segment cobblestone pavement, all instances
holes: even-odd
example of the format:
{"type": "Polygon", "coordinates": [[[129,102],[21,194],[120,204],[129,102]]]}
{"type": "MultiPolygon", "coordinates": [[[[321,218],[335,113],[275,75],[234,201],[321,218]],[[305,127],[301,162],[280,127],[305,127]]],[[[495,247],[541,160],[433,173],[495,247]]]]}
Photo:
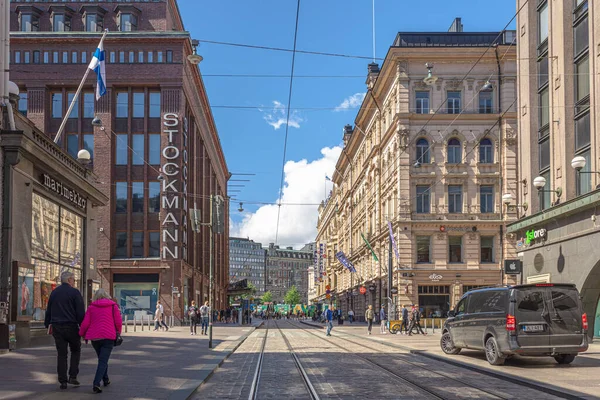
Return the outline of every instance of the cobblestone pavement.
{"type": "MultiPolygon", "coordinates": [[[[230,325],[223,325],[214,327],[212,350],[208,349],[208,336],[190,336],[188,327],[175,327],[166,332],[141,331],[124,333],[124,344],[113,351],[109,364],[109,374],[111,383],[100,396],[115,399],[185,399],[200,385],[200,381],[215,369],[218,365],[241,341],[243,337],[254,331],[253,327],[230,325]]],[[[91,389],[97,362],[96,354],[90,344],[82,344],[82,354],[78,379],[83,386],[76,388],[69,386],[68,390],[59,390],[56,373],[56,349],[49,346],[22,349],[0,356],[0,399],[68,400],[94,398],[91,389]]]]}

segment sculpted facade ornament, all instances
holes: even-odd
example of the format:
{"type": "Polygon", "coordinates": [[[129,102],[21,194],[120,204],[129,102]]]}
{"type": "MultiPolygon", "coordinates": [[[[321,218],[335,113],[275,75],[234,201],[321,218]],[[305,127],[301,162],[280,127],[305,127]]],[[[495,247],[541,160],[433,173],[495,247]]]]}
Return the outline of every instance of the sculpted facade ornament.
{"type": "Polygon", "coordinates": [[[507,145],[511,146],[516,145],[517,141],[516,132],[514,129],[510,128],[507,128],[505,134],[505,140],[507,145]]]}
{"type": "Polygon", "coordinates": [[[468,90],[473,90],[473,87],[474,79],[467,79],[468,90]]]}
{"type": "Polygon", "coordinates": [[[408,142],[409,136],[410,133],[408,129],[399,129],[398,132],[399,141],[399,145],[402,150],[406,150],[408,146],[408,142]]]}
{"type": "Polygon", "coordinates": [[[415,80],[413,84],[414,88],[418,90],[428,90],[429,88],[430,87],[421,80],[415,80]]]}
{"type": "Polygon", "coordinates": [[[463,85],[462,81],[454,79],[453,80],[449,80],[446,84],[446,89],[449,90],[458,90],[462,88],[463,86],[463,85]]]}

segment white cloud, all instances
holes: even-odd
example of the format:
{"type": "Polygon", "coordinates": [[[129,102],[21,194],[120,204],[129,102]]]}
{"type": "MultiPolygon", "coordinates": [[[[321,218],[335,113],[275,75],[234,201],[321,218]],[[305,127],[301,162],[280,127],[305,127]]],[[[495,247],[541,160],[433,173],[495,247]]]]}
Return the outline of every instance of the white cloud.
{"type": "Polygon", "coordinates": [[[338,111],[343,111],[348,110],[352,108],[356,108],[360,106],[363,100],[366,93],[354,93],[356,94],[350,96],[343,100],[341,104],[335,108],[335,111],[340,112],[338,111]]]}
{"type": "MultiPolygon", "coordinates": [[[[269,110],[258,109],[263,113],[263,117],[266,122],[276,130],[278,130],[282,126],[286,124],[287,118],[287,109],[285,105],[280,102],[275,100],[273,103],[273,108],[269,110]]],[[[289,127],[300,128],[300,124],[304,120],[298,115],[297,111],[292,110],[290,113],[289,122],[289,127]]]]}
{"type": "MultiPolygon", "coordinates": [[[[326,147],[321,150],[322,157],[309,162],[305,159],[298,161],[288,161],[284,167],[285,181],[283,192],[277,245],[286,246],[293,246],[297,248],[314,240],[316,236],[316,228],[318,213],[318,204],[324,199],[326,187],[328,191],[332,189],[332,183],[325,180],[325,176],[332,176],[335,165],[341,153],[341,147],[336,146],[332,148],[326,147]],[[303,205],[284,205],[287,204],[316,204],[311,206],[303,205]]],[[[241,222],[231,224],[230,228],[231,236],[247,237],[266,246],[276,240],[278,205],[272,204],[262,206],[253,213],[246,213],[241,222]]],[[[272,201],[277,202],[277,198],[272,201]]]]}

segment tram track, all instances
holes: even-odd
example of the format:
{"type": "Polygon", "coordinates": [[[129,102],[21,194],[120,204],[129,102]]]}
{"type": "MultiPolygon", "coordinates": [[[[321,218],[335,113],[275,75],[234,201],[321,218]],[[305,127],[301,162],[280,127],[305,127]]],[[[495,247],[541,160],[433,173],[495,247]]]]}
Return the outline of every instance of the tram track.
{"type": "MultiPolygon", "coordinates": [[[[401,375],[392,368],[375,361],[368,357],[354,352],[330,339],[325,338],[313,332],[315,327],[309,324],[313,329],[302,328],[296,325],[296,327],[346,352],[351,353],[379,369],[384,370],[409,385],[438,399],[453,399],[460,396],[452,396],[448,397],[446,393],[442,393],[434,386],[430,385],[426,386],[417,380],[408,378],[404,375],[401,375]]],[[[407,366],[425,371],[429,374],[434,374],[443,379],[446,379],[458,384],[465,388],[469,388],[473,391],[470,396],[482,398],[507,400],[517,398],[517,395],[506,394],[502,393],[498,390],[491,390],[445,373],[428,368],[415,362],[404,359],[395,359],[393,364],[407,366]]],[[[380,354],[387,354],[383,351],[362,343],[343,337],[344,343],[351,343],[364,349],[380,354]]],[[[562,394],[555,391],[544,391],[546,397],[573,399],[578,398],[569,394],[562,394]]],[[[537,389],[522,385],[525,389],[536,390],[537,389]]],[[[439,386],[440,379],[435,380],[439,386]]],[[[386,343],[380,343],[384,346],[389,345],[386,343]]],[[[357,335],[347,334],[349,336],[355,336],[357,335]]],[[[503,378],[495,377],[501,380],[503,378]]]]}
{"type": "Polygon", "coordinates": [[[265,351],[267,348],[267,342],[269,339],[269,322],[273,323],[277,331],[281,336],[291,357],[292,358],[297,369],[303,384],[306,389],[309,399],[314,400],[321,400],[315,388],[312,384],[305,369],[286,336],[275,320],[270,320],[265,325],[265,333],[259,356],[258,355],[257,363],[248,398],[250,400],[254,400],[259,399],[263,366],[265,351]]]}

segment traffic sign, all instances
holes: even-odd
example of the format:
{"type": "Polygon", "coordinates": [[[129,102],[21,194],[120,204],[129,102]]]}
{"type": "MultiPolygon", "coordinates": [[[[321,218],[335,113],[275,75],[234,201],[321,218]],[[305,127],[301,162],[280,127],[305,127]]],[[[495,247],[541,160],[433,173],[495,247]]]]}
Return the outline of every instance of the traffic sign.
{"type": "Polygon", "coordinates": [[[326,296],[327,299],[330,299],[331,297],[330,293],[329,295],[328,293],[326,296]]]}
{"type": "Polygon", "coordinates": [[[328,283],[328,285],[326,285],[326,289],[328,290],[332,288],[331,287],[328,283]]]}
{"type": "Polygon", "coordinates": [[[360,290],[360,294],[365,294],[367,290],[363,285],[361,288],[360,286],[359,292],[360,290]]]}

